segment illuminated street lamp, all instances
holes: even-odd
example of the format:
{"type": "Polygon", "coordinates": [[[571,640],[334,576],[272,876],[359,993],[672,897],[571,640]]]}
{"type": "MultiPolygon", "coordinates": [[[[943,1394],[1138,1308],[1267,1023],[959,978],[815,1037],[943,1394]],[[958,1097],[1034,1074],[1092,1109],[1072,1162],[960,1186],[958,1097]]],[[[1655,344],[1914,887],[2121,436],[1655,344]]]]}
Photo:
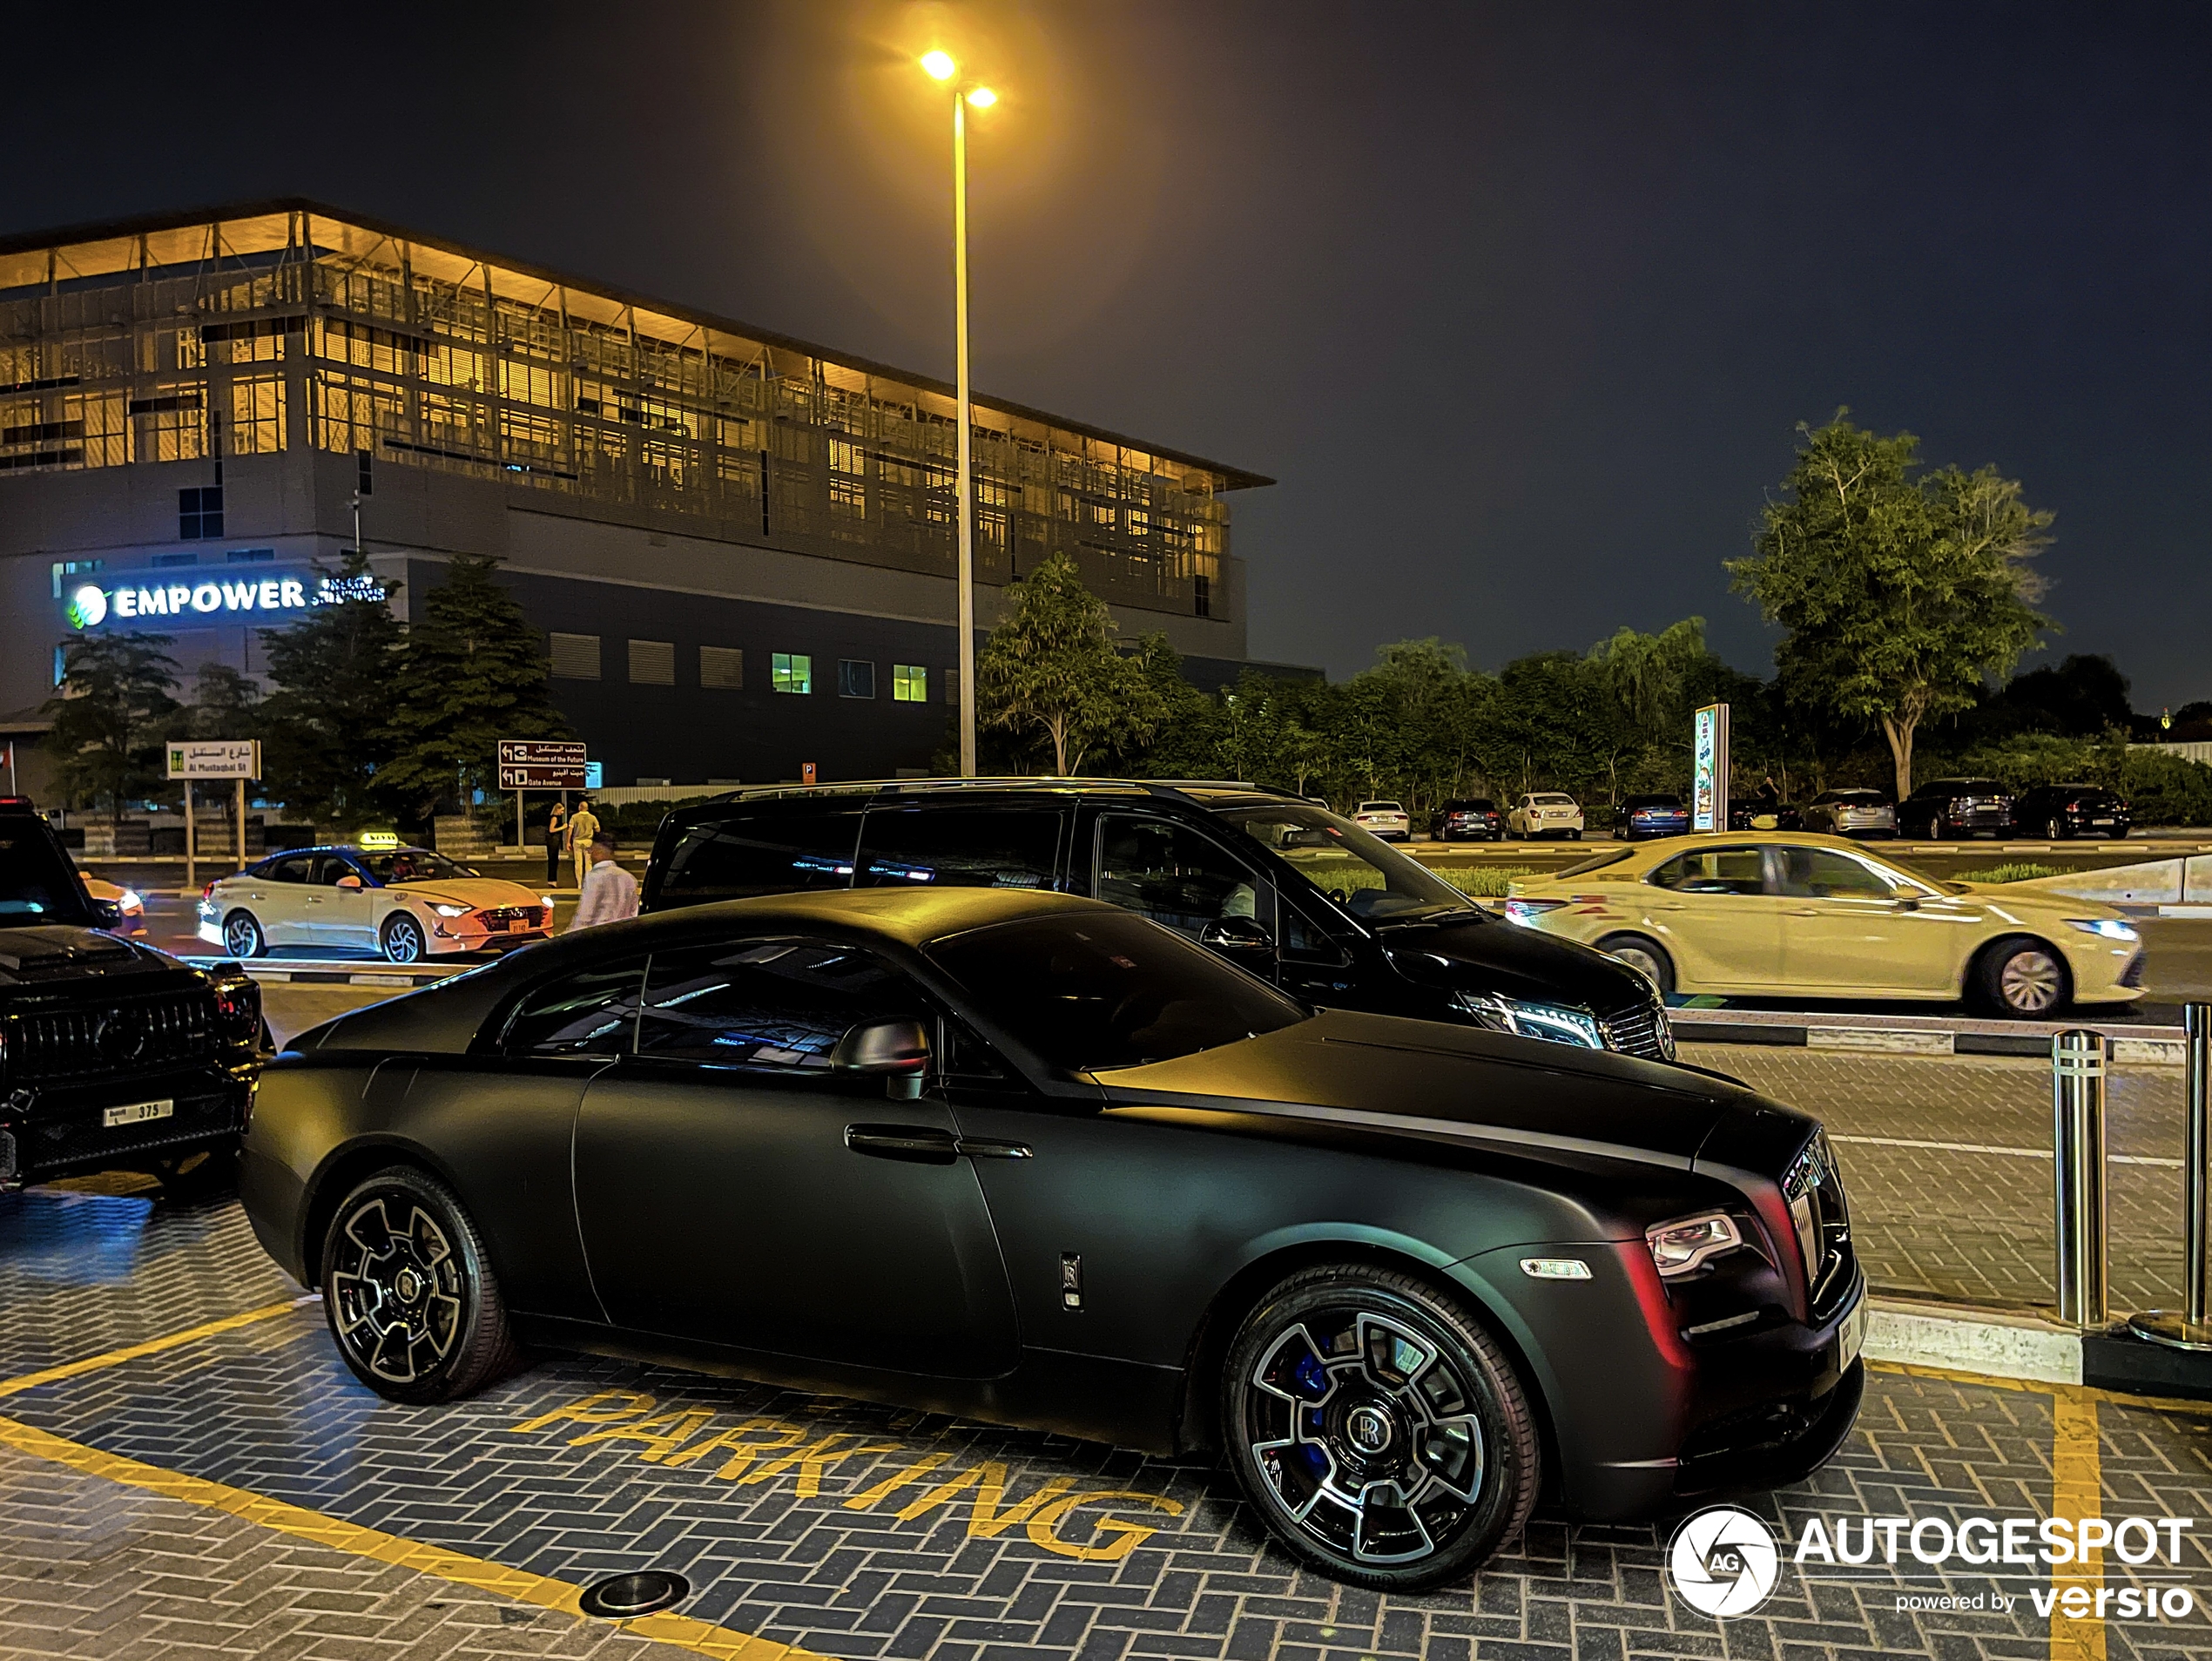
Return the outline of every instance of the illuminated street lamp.
{"type": "Polygon", "coordinates": [[[989,87],[961,83],[957,62],[943,51],[933,51],[921,57],[921,65],[933,79],[950,85],[953,94],[954,216],[955,267],[955,341],[956,345],[958,677],[960,701],[960,762],[961,777],[974,777],[976,771],[976,718],[974,635],[974,626],[973,526],[974,509],[969,372],[965,110],[969,105],[986,110],[997,101],[989,87]]]}

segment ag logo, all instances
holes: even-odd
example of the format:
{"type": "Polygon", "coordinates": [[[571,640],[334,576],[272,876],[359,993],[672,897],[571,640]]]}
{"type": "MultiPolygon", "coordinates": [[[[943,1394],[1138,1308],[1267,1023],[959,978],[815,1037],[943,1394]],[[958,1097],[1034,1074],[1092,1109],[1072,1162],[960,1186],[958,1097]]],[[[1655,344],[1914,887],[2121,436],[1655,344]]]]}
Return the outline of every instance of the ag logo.
{"type": "Polygon", "coordinates": [[[106,594],[95,584],[84,584],[73,591],[64,608],[64,617],[72,627],[82,630],[97,626],[105,620],[109,609],[106,594]]]}
{"type": "Polygon", "coordinates": [[[1779,1553],[1773,1536],[1763,1520],[1739,1508],[1725,1506],[1702,1510],[1683,1522],[1672,1538],[1668,1553],[1668,1576],[1676,1593],[1693,1609],[1710,1617],[1726,1617],[1743,1614],[1758,1606],[1772,1592],[1779,1574],[1779,1553]]]}

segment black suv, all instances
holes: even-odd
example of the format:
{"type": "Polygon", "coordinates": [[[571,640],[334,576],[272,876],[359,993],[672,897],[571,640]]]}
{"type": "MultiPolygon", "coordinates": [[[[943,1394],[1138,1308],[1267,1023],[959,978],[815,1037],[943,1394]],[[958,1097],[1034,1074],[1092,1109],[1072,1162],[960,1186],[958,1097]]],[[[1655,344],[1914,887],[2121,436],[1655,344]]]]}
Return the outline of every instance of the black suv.
{"type": "Polygon", "coordinates": [[[1935,780],[1920,786],[1894,810],[1898,835],[1934,840],[1987,834],[2000,837],[2015,834],[2013,792],[2000,780],[1968,778],[1935,780]]]}
{"type": "Polygon", "coordinates": [[[246,1123],[263,1032],[259,987],[234,964],[208,973],[101,930],[117,921],[113,907],[91,899],[65,850],[25,798],[0,798],[0,1192],[47,1178],[115,1167],[143,1170],[171,1180],[227,1165],[246,1123]]]}
{"type": "Polygon", "coordinates": [[[1492,798],[1448,800],[1438,808],[1432,818],[1431,834],[1435,841],[1445,842],[1465,839],[1503,841],[1507,836],[1503,814],[1492,798]]]}
{"type": "Polygon", "coordinates": [[[938,885],[1032,888],[1094,895],[1184,933],[1308,1003],[1473,1024],[1657,1059],[1672,1058],[1672,1035],[1657,991],[1644,976],[1604,954],[1496,919],[1422,865],[1343,818],[1298,797],[1234,783],[987,780],[907,781],[742,791],[671,814],[662,822],[641,895],[644,911],[800,889],[938,885]]]}
{"type": "Polygon", "coordinates": [[[2014,817],[2023,834],[2060,840],[2083,835],[2115,839],[2128,837],[2132,825],[2129,804],[2113,791],[2087,783],[2038,786],[2025,792],[2014,805],[2014,817]]]}

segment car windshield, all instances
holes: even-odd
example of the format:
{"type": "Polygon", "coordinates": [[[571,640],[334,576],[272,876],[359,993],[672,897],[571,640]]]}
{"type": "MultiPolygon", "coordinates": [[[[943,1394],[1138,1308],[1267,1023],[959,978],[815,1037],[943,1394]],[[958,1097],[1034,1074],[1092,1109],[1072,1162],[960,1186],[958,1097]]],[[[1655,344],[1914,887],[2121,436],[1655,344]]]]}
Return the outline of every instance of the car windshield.
{"type": "Polygon", "coordinates": [[[44,824],[25,818],[0,822],[0,924],[51,923],[89,925],[95,922],[75,874],[44,824]]]}
{"type": "Polygon", "coordinates": [[[1397,813],[1404,811],[1397,801],[1369,801],[1361,803],[1358,811],[1363,813],[1397,813]]]}
{"type": "Polygon", "coordinates": [[[1467,897],[1446,881],[1358,826],[1323,809],[1283,804],[1215,809],[1217,814],[1278,855],[1312,887],[1357,917],[1370,922],[1400,920],[1443,911],[1474,909],[1467,897]]]}
{"type": "Polygon", "coordinates": [[[1529,800],[1534,806],[1574,806],[1573,798],[1562,793],[1534,794],[1529,800]]]}
{"type": "Polygon", "coordinates": [[[974,998],[980,1011],[1002,1025],[1056,1065],[1083,1072],[1132,1066],[1190,1055],[1306,1020],[1300,1005],[1173,932],[1136,915],[1103,912],[1013,922],[963,933],[932,945],[927,955],[974,998]]]}
{"type": "Polygon", "coordinates": [[[399,850],[356,854],[352,857],[367,868],[380,885],[390,886],[475,877],[481,874],[433,851],[417,848],[403,848],[399,850]]]}

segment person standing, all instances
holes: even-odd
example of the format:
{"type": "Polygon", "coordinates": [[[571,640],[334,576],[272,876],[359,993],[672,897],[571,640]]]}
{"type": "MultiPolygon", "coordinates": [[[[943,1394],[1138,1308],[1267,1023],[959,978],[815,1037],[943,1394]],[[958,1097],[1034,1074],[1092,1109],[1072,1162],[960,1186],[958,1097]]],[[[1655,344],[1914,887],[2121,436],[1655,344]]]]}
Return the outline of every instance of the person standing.
{"type": "Polygon", "coordinates": [[[601,824],[592,809],[591,799],[584,797],[580,799],[577,810],[570,818],[567,832],[570,847],[572,851],[577,883],[580,890],[591,864],[591,850],[594,841],[600,832],[601,824]]]}
{"type": "Polygon", "coordinates": [[[615,861],[612,834],[599,830],[586,851],[593,862],[583,880],[577,908],[566,932],[635,917],[638,912],[638,888],[636,880],[615,861]]]}
{"type": "Polygon", "coordinates": [[[556,800],[552,807],[547,831],[547,882],[549,887],[559,887],[562,866],[566,849],[567,807],[563,798],[556,800]]]}

